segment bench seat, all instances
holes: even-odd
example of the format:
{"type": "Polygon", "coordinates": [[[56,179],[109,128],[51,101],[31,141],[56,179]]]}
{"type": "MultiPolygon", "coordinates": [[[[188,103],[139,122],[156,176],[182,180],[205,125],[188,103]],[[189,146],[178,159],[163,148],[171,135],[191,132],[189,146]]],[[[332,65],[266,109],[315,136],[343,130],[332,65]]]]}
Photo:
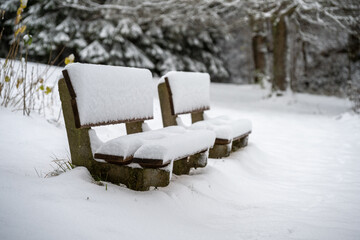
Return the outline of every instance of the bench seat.
{"type": "Polygon", "coordinates": [[[218,143],[221,142],[225,142],[229,143],[233,140],[235,140],[251,133],[252,129],[252,122],[247,119],[242,119],[232,120],[225,116],[219,116],[219,117],[208,119],[201,121],[196,122],[191,125],[190,129],[205,129],[214,131],[216,135],[216,139],[218,143]]]}
{"type": "Polygon", "coordinates": [[[95,151],[94,158],[104,160],[111,163],[123,164],[127,164],[131,162],[138,163],[144,167],[162,167],[168,165],[171,161],[175,161],[191,155],[206,151],[213,146],[215,139],[215,135],[213,131],[205,130],[187,130],[180,126],[167,127],[167,128],[144,132],[127,135],[116,138],[104,143],[95,151]]]}
{"type": "Polygon", "coordinates": [[[209,158],[220,158],[229,156],[231,151],[235,151],[248,145],[249,134],[253,131],[251,121],[245,119],[231,120],[225,116],[209,119],[205,116],[204,111],[210,110],[210,75],[206,73],[192,72],[181,72],[171,71],[161,78],[158,85],[158,90],[163,122],[164,127],[168,126],[177,125],[185,126],[184,125],[178,115],[191,114],[192,125],[188,129],[205,129],[214,131],[216,135],[215,145],[209,151],[209,158]]]}

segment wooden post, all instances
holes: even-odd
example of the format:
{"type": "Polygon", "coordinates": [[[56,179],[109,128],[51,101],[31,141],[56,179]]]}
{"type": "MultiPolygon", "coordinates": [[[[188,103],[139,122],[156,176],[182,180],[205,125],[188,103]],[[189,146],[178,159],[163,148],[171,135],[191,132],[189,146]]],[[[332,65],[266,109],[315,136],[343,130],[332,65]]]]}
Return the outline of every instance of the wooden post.
{"type": "Polygon", "coordinates": [[[177,124],[176,119],[176,115],[175,115],[172,113],[171,98],[168,87],[167,88],[166,83],[160,83],[158,86],[158,91],[161,109],[163,124],[164,127],[172,126],[176,126],[177,124]]]}
{"type": "Polygon", "coordinates": [[[228,157],[230,154],[232,146],[232,143],[228,143],[230,144],[215,144],[209,151],[209,157],[212,158],[217,158],[228,157]]]}
{"type": "Polygon", "coordinates": [[[126,123],[126,128],[127,134],[129,134],[138,133],[143,131],[142,129],[142,125],[144,122],[145,121],[141,121],[137,122],[134,122],[126,123]]]}
{"type": "Polygon", "coordinates": [[[203,121],[204,120],[203,111],[201,112],[195,112],[191,113],[192,124],[193,123],[195,123],[199,121],[203,121]]]}
{"type": "Polygon", "coordinates": [[[77,166],[84,166],[91,170],[93,160],[93,154],[91,148],[89,133],[88,132],[90,128],[77,128],[75,125],[75,118],[73,112],[72,105],[71,101],[72,101],[69,91],[64,79],[60,79],[58,84],[60,97],[62,103],[62,107],[65,124],[68,138],[71,157],[72,163],[77,166]]]}

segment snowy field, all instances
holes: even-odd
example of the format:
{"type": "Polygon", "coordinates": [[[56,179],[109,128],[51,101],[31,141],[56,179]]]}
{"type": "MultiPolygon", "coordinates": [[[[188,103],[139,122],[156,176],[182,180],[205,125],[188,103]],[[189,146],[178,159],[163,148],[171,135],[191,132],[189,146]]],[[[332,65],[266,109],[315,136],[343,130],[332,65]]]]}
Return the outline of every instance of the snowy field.
{"type": "MultiPolygon", "coordinates": [[[[301,94],[290,94],[277,98],[266,98],[267,92],[256,86],[243,86],[219,84],[211,84],[212,109],[207,115],[214,116],[226,114],[234,118],[246,117],[253,121],[253,132],[250,136],[249,146],[223,159],[210,159],[207,168],[192,171],[190,176],[173,176],[169,186],[144,192],[136,192],[123,187],[107,183],[107,187],[96,184],[85,168],[79,167],[55,177],[44,178],[54,167],[53,158],[66,159],[69,154],[66,132],[63,123],[56,125],[35,113],[30,117],[23,117],[20,112],[12,112],[8,109],[0,108],[0,239],[174,239],[339,239],[360,239],[360,117],[349,113],[350,103],[342,99],[301,94]]],[[[102,139],[106,140],[124,132],[124,126],[96,128],[102,139]]],[[[153,129],[161,127],[160,107],[155,99],[155,119],[148,122],[153,129]]],[[[189,122],[188,116],[184,121],[189,122]]]]}

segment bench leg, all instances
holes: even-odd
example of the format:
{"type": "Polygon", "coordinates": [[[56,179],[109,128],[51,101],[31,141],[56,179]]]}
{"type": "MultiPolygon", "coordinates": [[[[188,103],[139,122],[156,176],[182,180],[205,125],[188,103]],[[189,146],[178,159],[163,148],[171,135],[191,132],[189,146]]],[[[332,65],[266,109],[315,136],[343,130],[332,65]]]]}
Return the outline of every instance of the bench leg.
{"type": "Polygon", "coordinates": [[[135,168],[124,165],[123,166],[106,163],[96,162],[91,170],[91,174],[97,179],[101,179],[102,181],[106,181],[111,182],[115,184],[124,184],[129,188],[133,190],[140,191],[147,191],[151,186],[156,187],[163,187],[168,186],[170,182],[171,173],[168,169],[156,168],[158,169],[150,168],[135,168]]]}
{"type": "Polygon", "coordinates": [[[208,155],[208,151],[203,152],[199,153],[190,156],[186,158],[181,159],[176,161],[174,161],[173,169],[173,173],[177,175],[180,175],[189,174],[191,168],[202,168],[206,166],[207,164],[208,155]]]}
{"type": "Polygon", "coordinates": [[[185,157],[187,158],[184,158],[174,161],[173,166],[173,173],[177,175],[185,175],[189,174],[191,167],[189,163],[190,163],[190,157],[185,157]]]}
{"type": "Polygon", "coordinates": [[[217,158],[228,157],[230,155],[231,149],[231,143],[227,144],[215,144],[214,147],[209,150],[209,157],[212,158],[217,158]]]}
{"type": "Polygon", "coordinates": [[[201,153],[200,153],[190,156],[190,163],[191,167],[195,168],[202,168],[206,166],[207,164],[208,155],[208,151],[206,151],[201,153]]]}
{"type": "Polygon", "coordinates": [[[239,149],[247,146],[248,145],[248,141],[249,135],[245,136],[244,137],[237,140],[233,141],[232,147],[232,151],[235,151],[239,149]]]}

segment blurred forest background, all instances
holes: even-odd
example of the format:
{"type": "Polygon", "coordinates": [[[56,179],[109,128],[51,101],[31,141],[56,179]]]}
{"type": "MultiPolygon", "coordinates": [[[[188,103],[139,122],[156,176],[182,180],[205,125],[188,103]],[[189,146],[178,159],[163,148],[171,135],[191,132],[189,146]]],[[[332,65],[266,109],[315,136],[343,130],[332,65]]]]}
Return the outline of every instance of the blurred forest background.
{"type": "MultiPolygon", "coordinates": [[[[295,92],[304,92],[329,95],[347,96],[352,88],[351,94],[359,94],[360,84],[360,0],[192,0],[151,0],[147,1],[135,0],[29,0],[22,16],[21,24],[26,25],[26,33],[32,35],[32,43],[28,47],[28,60],[46,63],[55,56],[62,55],[55,64],[63,64],[63,59],[70,54],[75,54],[75,61],[148,68],[158,77],[170,70],[199,71],[210,73],[212,81],[218,82],[271,84],[273,90],[277,92],[290,89],[295,92]]],[[[18,27],[15,23],[20,0],[0,0],[1,17],[0,58],[6,58],[11,42],[15,41],[14,32],[18,27]]]]}

